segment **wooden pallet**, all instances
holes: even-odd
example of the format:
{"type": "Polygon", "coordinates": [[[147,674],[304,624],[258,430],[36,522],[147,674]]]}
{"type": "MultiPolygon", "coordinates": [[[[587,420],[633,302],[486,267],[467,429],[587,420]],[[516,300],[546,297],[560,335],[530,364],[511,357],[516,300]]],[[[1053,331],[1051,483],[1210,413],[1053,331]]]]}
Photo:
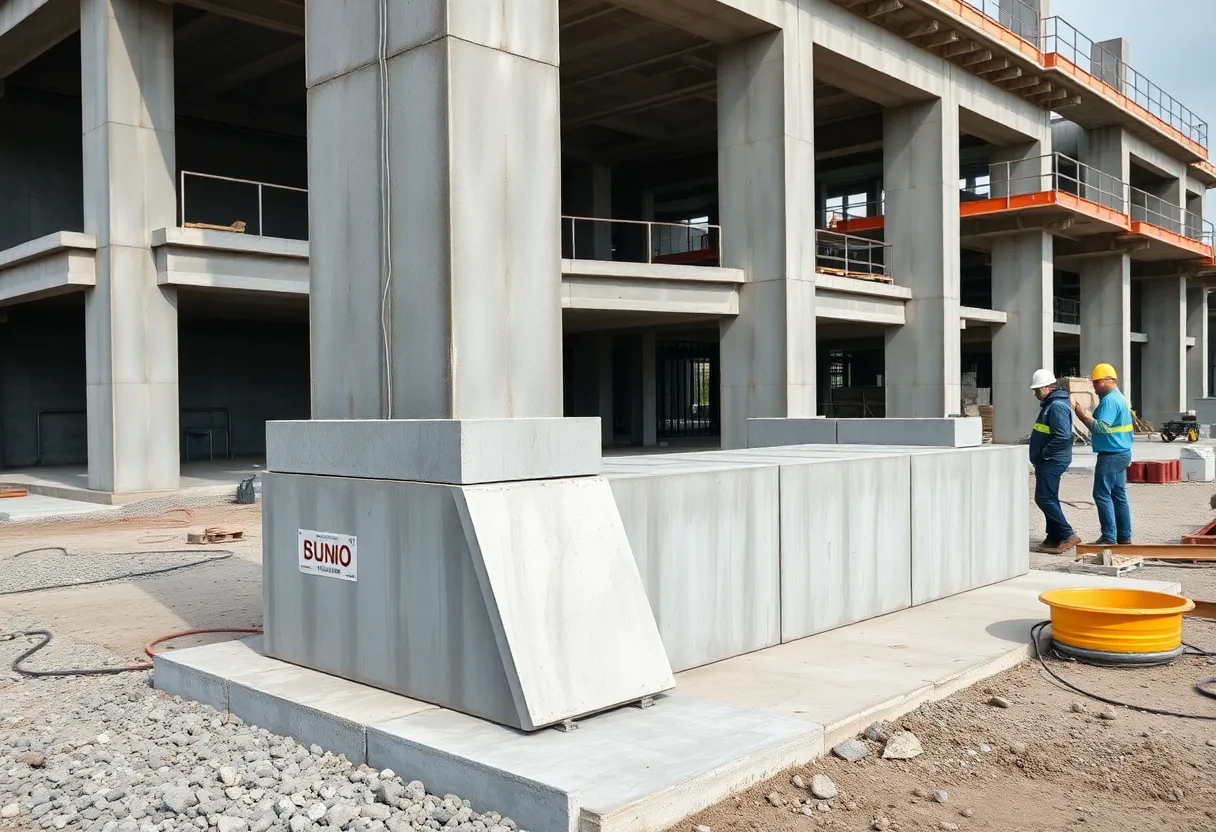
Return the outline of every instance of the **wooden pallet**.
{"type": "Polygon", "coordinates": [[[185,228],[208,230],[223,231],[235,233],[245,233],[247,225],[245,221],[237,221],[228,226],[215,224],[191,222],[184,223],[185,228]]]}
{"type": "Polygon", "coordinates": [[[1084,574],[1092,574],[1113,577],[1121,577],[1143,565],[1143,558],[1138,556],[1116,555],[1105,552],[1089,555],[1078,555],[1068,568],[1069,572],[1084,574]]]}
{"type": "Polygon", "coordinates": [[[187,544],[214,544],[231,542],[243,540],[243,529],[235,527],[210,527],[200,532],[187,532],[187,544]]]}
{"type": "Polygon", "coordinates": [[[862,273],[827,267],[818,267],[817,272],[830,275],[865,280],[890,284],[894,283],[893,278],[885,275],[870,273],[862,273]]]}

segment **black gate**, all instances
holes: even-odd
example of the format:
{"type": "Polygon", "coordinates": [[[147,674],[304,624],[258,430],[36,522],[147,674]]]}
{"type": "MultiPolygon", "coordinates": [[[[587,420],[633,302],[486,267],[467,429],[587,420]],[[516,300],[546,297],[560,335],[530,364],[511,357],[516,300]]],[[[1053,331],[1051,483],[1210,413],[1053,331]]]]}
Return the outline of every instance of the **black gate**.
{"type": "Polygon", "coordinates": [[[659,341],[656,346],[657,374],[657,438],[664,439],[694,437],[710,437],[720,435],[719,374],[719,344],[710,342],[659,341]]]}

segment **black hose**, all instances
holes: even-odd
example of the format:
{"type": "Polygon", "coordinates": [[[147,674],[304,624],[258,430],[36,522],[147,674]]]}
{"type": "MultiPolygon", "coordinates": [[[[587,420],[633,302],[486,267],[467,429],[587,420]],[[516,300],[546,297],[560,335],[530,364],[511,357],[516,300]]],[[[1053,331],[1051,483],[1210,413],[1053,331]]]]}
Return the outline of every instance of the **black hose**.
{"type": "MultiPolygon", "coordinates": [[[[65,583],[15,590],[0,591],[0,597],[51,590],[100,584],[140,577],[162,574],[196,566],[219,562],[233,557],[234,551],[222,549],[220,550],[202,550],[217,556],[180,564],[91,580],[65,583]]],[[[195,554],[200,551],[194,548],[183,550],[151,550],[139,552],[100,553],[110,557],[121,557],[156,554],[173,555],[178,554],[195,554]]],[[[66,556],[71,556],[66,547],[52,546],[25,550],[3,560],[11,560],[26,555],[38,552],[51,551],[59,552],[66,556]]]]}
{"type": "MultiPolygon", "coordinates": [[[[1036,658],[1045,672],[1061,685],[1079,694],[1106,704],[1123,707],[1143,713],[1177,718],[1216,721],[1216,715],[1203,715],[1182,713],[1132,704],[1104,697],[1085,690],[1065,680],[1049,667],[1044,658],[1039,642],[1042,631],[1050,625],[1050,621],[1043,621],[1036,624],[1031,628],[1032,644],[1036,658]]],[[[1195,686],[1196,693],[1216,700],[1216,693],[1206,688],[1216,683],[1216,677],[1210,677],[1199,681],[1195,686]]],[[[1213,656],[1213,653],[1188,645],[1184,645],[1192,651],[1191,655],[1213,656]]]]}
{"type": "Polygon", "coordinates": [[[53,637],[48,630],[31,630],[21,633],[13,634],[8,638],[25,637],[40,637],[42,641],[20,654],[11,664],[12,671],[27,677],[37,678],[58,677],[115,675],[130,672],[149,670],[151,666],[148,662],[130,666],[40,671],[31,670],[23,667],[23,662],[49,645],[53,637]]]}

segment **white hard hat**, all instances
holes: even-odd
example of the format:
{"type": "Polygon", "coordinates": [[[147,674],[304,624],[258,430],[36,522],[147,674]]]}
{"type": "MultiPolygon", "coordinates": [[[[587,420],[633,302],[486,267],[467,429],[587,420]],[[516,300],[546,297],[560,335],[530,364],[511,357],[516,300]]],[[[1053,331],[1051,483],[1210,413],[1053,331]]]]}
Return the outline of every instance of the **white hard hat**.
{"type": "Polygon", "coordinates": [[[1047,369],[1038,369],[1033,373],[1030,389],[1037,389],[1053,385],[1055,384],[1057,380],[1052,372],[1047,369]]]}

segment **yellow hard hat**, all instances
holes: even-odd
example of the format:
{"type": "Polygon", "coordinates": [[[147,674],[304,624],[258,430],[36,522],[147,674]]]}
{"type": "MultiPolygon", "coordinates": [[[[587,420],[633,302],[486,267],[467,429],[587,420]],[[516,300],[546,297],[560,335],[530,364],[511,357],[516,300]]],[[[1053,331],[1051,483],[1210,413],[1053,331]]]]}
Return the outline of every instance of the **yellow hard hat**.
{"type": "Polygon", "coordinates": [[[1091,381],[1107,379],[1117,380],[1118,376],[1114,367],[1107,363],[1099,363],[1094,368],[1091,374],[1091,381]]]}

